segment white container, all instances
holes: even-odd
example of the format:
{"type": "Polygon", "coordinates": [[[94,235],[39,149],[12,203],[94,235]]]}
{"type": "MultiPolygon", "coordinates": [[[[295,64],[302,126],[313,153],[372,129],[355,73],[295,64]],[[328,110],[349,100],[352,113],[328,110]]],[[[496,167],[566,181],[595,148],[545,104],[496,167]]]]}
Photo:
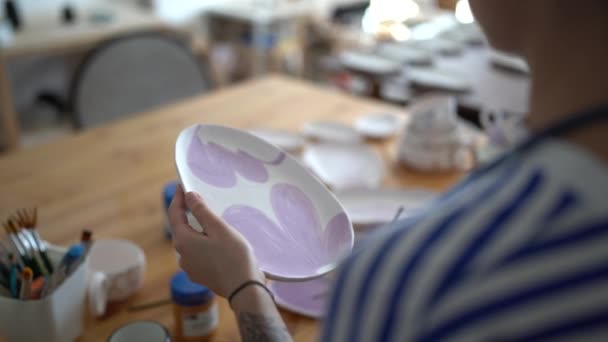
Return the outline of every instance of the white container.
{"type": "MultiPolygon", "coordinates": [[[[86,289],[86,268],[84,262],[49,296],[40,300],[22,301],[12,298],[0,297],[0,336],[5,338],[5,342],[20,342],[24,341],[33,342],[41,341],[48,342],[59,342],[72,341],[81,335],[83,330],[84,304],[86,289]]],[[[58,265],[67,249],[49,246],[47,253],[54,265],[58,265]]]]}

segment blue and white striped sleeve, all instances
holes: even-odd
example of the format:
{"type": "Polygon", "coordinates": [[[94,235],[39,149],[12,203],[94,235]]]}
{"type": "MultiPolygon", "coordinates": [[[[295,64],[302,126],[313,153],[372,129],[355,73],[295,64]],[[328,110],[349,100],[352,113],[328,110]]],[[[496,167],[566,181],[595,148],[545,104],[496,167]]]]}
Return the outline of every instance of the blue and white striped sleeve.
{"type": "Polygon", "coordinates": [[[365,247],[354,252],[337,273],[335,286],[330,300],[322,337],[322,342],[393,341],[429,341],[544,340],[564,336],[568,339],[585,340],[608,336],[608,247],[608,216],[584,215],[584,195],[548,178],[543,169],[523,168],[507,177],[501,176],[478,182],[456,201],[436,207],[414,225],[410,222],[399,222],[397,227],[368,242],[365,247]]]}

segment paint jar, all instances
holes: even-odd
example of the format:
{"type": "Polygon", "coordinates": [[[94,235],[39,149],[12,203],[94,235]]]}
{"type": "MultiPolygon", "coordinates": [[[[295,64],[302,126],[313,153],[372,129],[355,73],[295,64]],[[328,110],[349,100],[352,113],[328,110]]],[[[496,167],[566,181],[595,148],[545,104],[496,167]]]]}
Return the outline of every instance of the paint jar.
{"type": "Polygon", "coordinates": [[[162,199],[163,203],[164,212],[164,216],[163,233],[167,239],[172,239],[172,232],[169,219],[168,210],[177,189],[178,181],[174,181],[166,184],[163,189],[162,199]]]}
{"type": "Polygon", "coordinates": [[[175,325],[175,337],[177,341],[189,342],[190,341],[209,341],[216,330],[219,322],[218,308],[216,302],[214,293],[204,286],[191,282],[185,272],[181,271],[173,276],[170,283],[175,325]]]}

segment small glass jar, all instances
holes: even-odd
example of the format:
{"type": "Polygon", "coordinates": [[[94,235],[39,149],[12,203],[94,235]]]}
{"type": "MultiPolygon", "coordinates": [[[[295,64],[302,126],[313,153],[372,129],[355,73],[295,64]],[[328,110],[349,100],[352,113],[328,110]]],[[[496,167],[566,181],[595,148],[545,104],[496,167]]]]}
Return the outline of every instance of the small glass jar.
{"type": "Polygon", "coordinates": [[[207,288],[198,284],[191,282],[185,272],[181,271],[173,276],[170,283],[175,325],[175,337],[177,341],[189,342],[192,341],[209,341],[212,336],[218,327],[219,319],[218,310],[214,293],[207,288]]]}

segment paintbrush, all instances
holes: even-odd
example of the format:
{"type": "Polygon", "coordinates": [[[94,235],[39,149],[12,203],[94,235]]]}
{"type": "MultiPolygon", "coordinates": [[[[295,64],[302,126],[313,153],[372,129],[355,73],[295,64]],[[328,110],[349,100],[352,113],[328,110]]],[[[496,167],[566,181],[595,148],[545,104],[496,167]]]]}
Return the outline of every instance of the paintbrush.
{"type": "Polygon", "coordinates": [[[402,214],[404,210],[404,206],[403,205],[399,207],[391,223],[395,223],[400,217],[402,214]]]}
{"type": "Polygon", "coordinates": [[[33,271],[35,276],[45,274],[43,263],[37,255],[28,241],[23,236],[19,234],[19,226],[17,222],[11,217],[7,222],[7,226],[10,233],[15,239],[17,245],[21,244],[21,256],[25,265],[30,267],[33,271]]]}
{"type": "Polygon", "coordinates": [[[17,263],[18,263],[20,267],[24,267],[25,259],[27,257],[24,249],[17,238],[12,232],[12,230],[8,222],[3,222],[3,226],[8,235],[9,239],[11,245],[13,250],[16,254],[17,263]]]}
{"type": "Polygon", "coordinates": [[[14,298],[18,298],[20,293],[19,288],[19,267],[17,263],[17,256],[13,254],[11,256],[11,261],[12,263],[10,268],[9,281],[9,287],[11,295],[14,298]]]}
{"type": "Polygon", "coordinates": [[[37,231],[37,207],[30,210],[29,215],[27,209],[23,209],[17,213],[20,221],[20,225],[25,228],[30,235],[43,261],[45,267],[51,274],[53,271],[53,266],[46,252],[46,245],[40,237],[37,231]]]}
{"type": "Polygon", "coordinates": [[[157,301],[141,304],[136,305],[132,306],[127,309],[130,312],[134,312],[146,310],[166,305],[173,303],[171,299],[163,299],[157,301]]]}
{"type": "Polygon", "coordinates": [[[12,230],[21,240],[21,242],[29,257],[31,261],[31,265],[30,266],[34,272],[35,276],[43,275],[44,276],[49,276],[50,272],[46,268],[38,250],[35,243],[34,239],[27,231],[23,229],[19,222],[18,218],[11,217],[9,220],[9,224],[12,230]]]}

